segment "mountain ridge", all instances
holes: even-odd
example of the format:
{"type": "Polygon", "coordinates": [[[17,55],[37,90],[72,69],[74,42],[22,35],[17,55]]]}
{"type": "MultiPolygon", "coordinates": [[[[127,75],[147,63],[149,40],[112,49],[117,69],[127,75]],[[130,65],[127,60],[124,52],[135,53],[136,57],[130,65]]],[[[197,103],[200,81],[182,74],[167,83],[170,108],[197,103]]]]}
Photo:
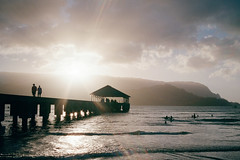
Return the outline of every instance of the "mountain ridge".
{"type": "Polygon", "coordinates": [[[87,83],[80,83],[80,79],[75,79],[71,81],[66,80],[66,75],[37,74],[31,73],[18,73],[0,72],[0,93],[14,94],[23,95],[32,95],[30,90],[33,83],[37,85],[41,85],[43,89],[43,96],[49,97],[64,98],[79,99],[86,100],[90,100],[89,94],[98,89],[106,85],[110,85],[115,88],[130,95],[131,97],[131,103],[137,105],[146,105],[144,104],[153,105],[217,105],[221,104],[226,105],[226,100],[220,98],[220,96],[210,91],[208,87],[200,83],[194,82],[182,82],[178,81],[174,82],[167,82],[150,80],[138,78],[122,77],[98,76],[93,76],[91,80],[90,78],[87,83]]]}
{"type": "Polygon", "coordinates": [[[184,106],[202,106],[204,105],[211,106],[220,105],[218,106],[227,105],[225,106],[231,105],[227,100],[219,98],[209,97],[201,97],[188,92],[184,89],[178,88],[169,84],[162,84],[164,85],[159,85],[140,89],[136,90],[129,91],[130,93],[135,95],[131,100],[134,104],[139,105],[163,105],[184,106]]]}
{"type": "Polygon", "coordinates": [[[168,84],[172,85],[178,88],[181,88],[185,90],[190,93],[192,93],[198,96],[203,97],[207,97],[220,98],[222,97],[218,94],[214,93],[206,86],[200,83],[196,82],[188,81],[190,82],[182,81],[177,81],[173,82],[168,82],[168,84]]]}

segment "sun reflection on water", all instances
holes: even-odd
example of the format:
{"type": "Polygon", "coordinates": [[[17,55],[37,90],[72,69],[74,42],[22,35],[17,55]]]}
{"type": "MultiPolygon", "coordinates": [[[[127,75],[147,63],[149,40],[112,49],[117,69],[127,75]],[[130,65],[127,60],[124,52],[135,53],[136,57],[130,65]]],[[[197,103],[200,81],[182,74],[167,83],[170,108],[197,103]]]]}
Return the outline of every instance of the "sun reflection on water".
{"type": "Polygon", "coordinates": [[[92,152],[98,148],[102,148],[104,146],[100,143],[97,143],[99,137],[95,136],[88,137],[86,136],[60,136],[57,141],[54,145],[55,147],[55,151],[62,155],[70,155],[86,153],[90,153],[92,152]]]}

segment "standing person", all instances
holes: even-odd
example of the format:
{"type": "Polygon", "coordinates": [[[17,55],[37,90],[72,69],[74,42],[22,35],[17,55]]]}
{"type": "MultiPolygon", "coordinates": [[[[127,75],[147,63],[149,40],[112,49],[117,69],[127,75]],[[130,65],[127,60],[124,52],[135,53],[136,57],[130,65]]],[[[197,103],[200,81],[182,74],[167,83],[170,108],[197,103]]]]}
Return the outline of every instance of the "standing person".
{"type": "Polygon", "coordinates": [[[38,97],[41,97],[42,91],[42,89],[39,84],[38,91],[38,97]]]}
{"type": "Polygon", "coordinates": [[[35,84],[33,84],[32,89],[32,94],[34,98],[36,96],[37,86],[36,88],[35,84]]]}

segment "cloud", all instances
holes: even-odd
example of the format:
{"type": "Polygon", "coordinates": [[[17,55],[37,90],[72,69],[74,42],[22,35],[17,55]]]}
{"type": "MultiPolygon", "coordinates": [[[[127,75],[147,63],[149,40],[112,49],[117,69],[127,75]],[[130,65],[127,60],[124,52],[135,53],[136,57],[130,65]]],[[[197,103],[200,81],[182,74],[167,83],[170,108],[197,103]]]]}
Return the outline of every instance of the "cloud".
{"type": "Polygon", "coordinates": [[[97,45],[96,51],[102,56],[104,57],[102,63],[130,63],[139,59],[142,51],[140,46],[137,44],[136,44],[129,42],[128,43],[120,41],[112,41],[108,42],[103,42],[97,45]],[[106,47],[107,46],[109,47],[106,47]]]}
{"type": "Polygon", "coordinates": [[[205,39],[202,43],[205,45],[209,45],[207,46],[214,48],[212,52],[212,53],[216,58],[216,59],[220,60],[231,59],[229,60],[240,62],[240,37],[236,38],[228,38],[220,39],[212,37],[213,38],[209,38],[205,39]]]}
{"type": "Polygon", "coordinates": [[[239,33],[240,29],[240,12],[239,8],[240,2],[236,0],[200,0],[171,0],[147,0],[116,1],[108,0],[93,0],[89,1],[81,0],[62,1],[56,0],[49,1],[43,0],[36,1],[26,0],[18,0],[0,1],[0,43],[1,51],[0,55],[9,56],[14,54],[16,58],[23,58],[30,61],[35,58],[43,65],[48,65],[48,61],[55,60],[54,58],[60,54],[60,50],[56,52],[51,46],[67,45],[70,44],[75,46],[76,51],[66,49],[66,47],[60,47],[64,53],[69,53],[68,56],[78,57],[78,54],[84,51],[97,53],[102,64],[112,63],[123,64],[130,64],[145,65],[142,68],[150,67],[164,62],[169,65],[165,67],[178,72],[194,72],[202,70],[216,69],[218,65],[218,72],[223,63],[228,59],[232,63],[239,63],[240,59],[240,37],[239,33]]]}
{"type": "Polygon", "coordinates": [[[11,0],[5,0],[1,1],[0,9],[1,15],[0,17],[1,21],[1,26],[9,27],[16,26],[26,25],[29,26],[35,26],[41,24],[51,24],[55,23],[60,19],[61,13],[61,9],[64,7],[65,3],[63,0],[53,0],[49,2],[50,1],[44,0],[37,1],[25,0],[17,0],[19,1],[11,0]]]}
{"type": "MultiPolygon", "coordinates": [[[[157,44],[161,43],[163,45],[168,43],[174,45],[174,43],[189,42],[193,40],[197,25],[204,23],[209,24],[207,23],[219,24],[228,26],[233,25],[237,29],[239,25],[235,22],[239,14],[239,10],[237,8],[239,1],[229,1],[215,0],[209,1],[205,0],[199,1],[194,0],[189,3],[189,1],[183,0],[168,1],[164,0],[160,1],[156,0],[142,1],[144,0],[120,1],[107,1],[103,0],[81,1],[33,1],[29,0],[13,1],[1,1],[1,24],[10,29],[11,29],[11,26],[16,27],[23,25],[27,28],[32,27],[41,33],[47,32],[62,33],[67,33],[71,36],[78,34],[79,39],[88,37],[95,36],[102,36],[96,38],[102,38],[107,39],[114,38],[146,44],[157,44]],[[51,28],[55,25],[55,29],[51,28]]],[[[21,32],[21,26],[19,29],[21,32]]]]}
{"type": "MultiPolygon", "coordinates": [[[[183,51],[185,54],[180,53],[175,56],[175,58],[171,59],[169,68],[172,70],[182,73],[197,72],[195,71],[204,70],[213,70],[217,68],[219,74],[220,72],[222,73],[227,72],[226,68],[230,68],[230,64],[239,64],[240,60],[240,42],[238,38],[225,38],[221,39],[214,37],[208,37],[203,40],[197,44],[191,47],[184,48],[183,51]],[[227,65],[226,63],[227,60],[227,65]],[[222,71],[221,69],[222,66],[222,71]]],[[[228,74],[233,76],[236,74],[228,74]]],[[[216,76],[217,72],[214,71],[216,76]]],[[[210,77],[213,77],[212,73],[210,77]]],[[[232,72],[236,73],[235,71],[232,72]]],[[[232,65],[235,66],[237,65],[232,65]]]]}
{"type": "Polygon", "coordinates": [[[233,77],[239,74],[240,74],[240,64],[232,61],[227,60],[225,61],[224,61],[222,66],[218,66],[216,71],[212,73],[209,77],[212,78],[223,78],[227,80],[229,80],[233,79],[233,77]]]}
{"type": "Polygon", "coordinates": [[[63,0],[55,0],[51,1],[43,0],[39,1],[23,0],[16,1],[14,0],[10,0],[6,1],[4,0],[0,2],[0,36],[2,37],[0,40],[1,44],[13,45],[18,44],[27,46],[32,45],[38,46],[44,43],[50,43],[43,34],[51,31],[51,26],[58,23],[62,22],[62,11],[65,4],[63,0]]]}

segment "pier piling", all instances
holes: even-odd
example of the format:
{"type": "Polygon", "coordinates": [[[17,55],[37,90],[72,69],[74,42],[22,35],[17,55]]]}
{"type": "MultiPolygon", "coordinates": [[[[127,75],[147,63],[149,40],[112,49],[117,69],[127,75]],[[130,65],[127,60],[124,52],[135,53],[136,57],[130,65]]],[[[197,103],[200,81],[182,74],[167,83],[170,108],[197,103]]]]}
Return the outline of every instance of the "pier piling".
{"type": "Polygon", "coordinates": [[[58,104],[56,105],[55,106],[55,112],[56,118],[56,122],[60,122],[62,113],[63,113],[63,104],[58,104]]]}
{"type": "Polygon", "coordinates": [[[28,123],[26,122],[28,122],[28,118],[25,116],[23,117],[22,118],[22,129],[23,131],[27,131],[28,127],[28,123]]]}
{"type": "Polygon", "coordinates": [[[18,117],[15,113],[13,116],[13,127],[17,127],[18,123],[18,117]]]}
{"type": "Polygon", "coordinates": [[[5,104],[1,102],[0,103],[0,124],[2,120],[3,121],[4,121],[5,113],[4,115],[5,111],[5,104]]]}

